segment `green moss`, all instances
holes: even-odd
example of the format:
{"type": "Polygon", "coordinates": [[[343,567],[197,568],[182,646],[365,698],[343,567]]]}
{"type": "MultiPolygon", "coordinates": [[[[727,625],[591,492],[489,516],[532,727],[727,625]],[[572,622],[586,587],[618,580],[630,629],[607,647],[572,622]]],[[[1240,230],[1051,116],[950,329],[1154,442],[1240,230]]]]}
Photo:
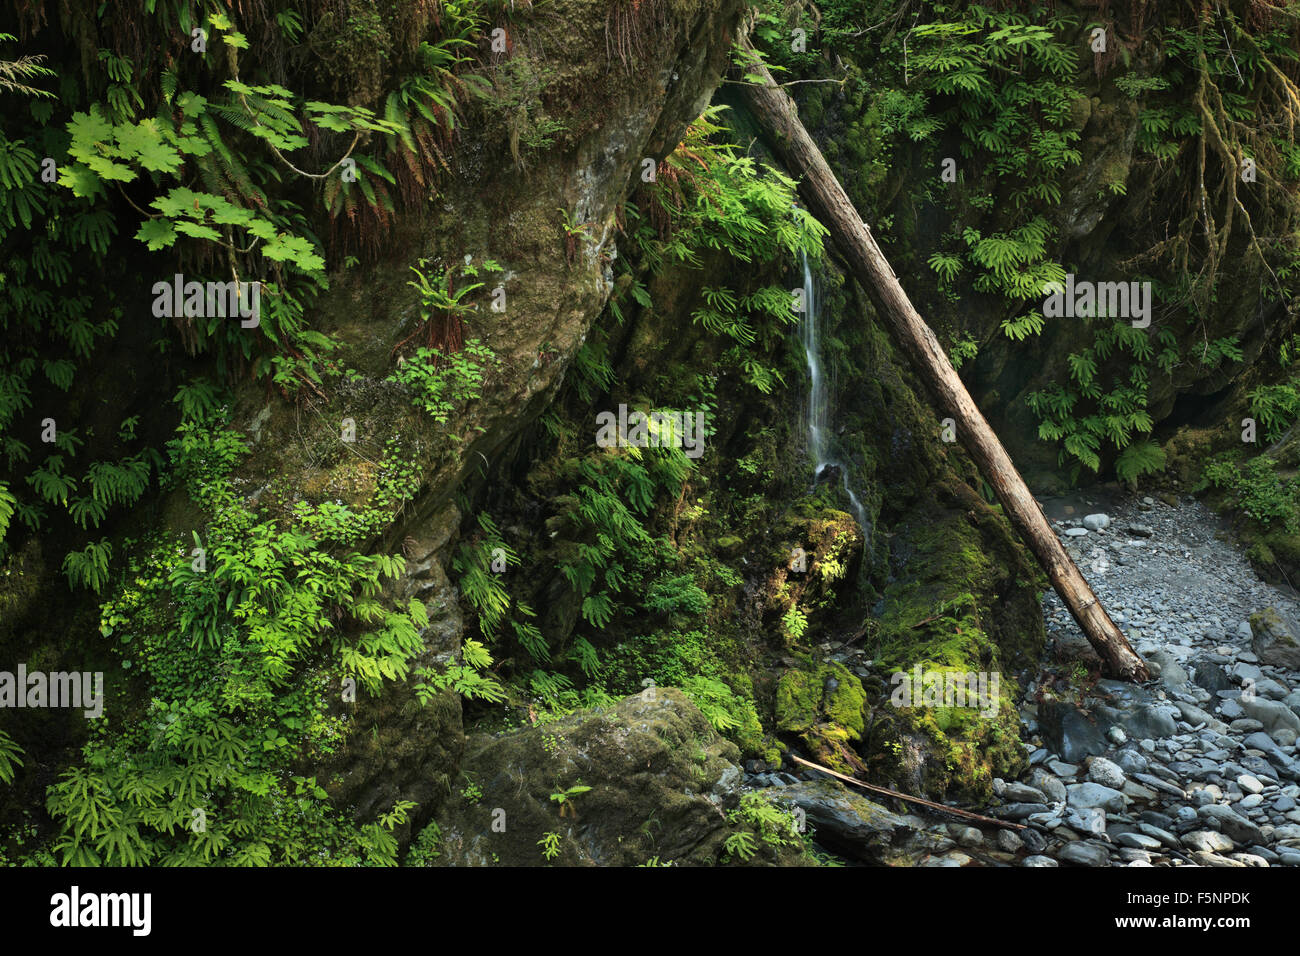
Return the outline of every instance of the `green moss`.
{"type": "Polygon", "coordinates": [[[801,669],[792,669],[785,672],[778,681],[775,702],[777,731],[803,733],[822,723],[831,723],[844,730],[847,739],[860,740],[864,729],[863,706],[867,697],[860,680],[839,663],[828,662],[801,669]]]}

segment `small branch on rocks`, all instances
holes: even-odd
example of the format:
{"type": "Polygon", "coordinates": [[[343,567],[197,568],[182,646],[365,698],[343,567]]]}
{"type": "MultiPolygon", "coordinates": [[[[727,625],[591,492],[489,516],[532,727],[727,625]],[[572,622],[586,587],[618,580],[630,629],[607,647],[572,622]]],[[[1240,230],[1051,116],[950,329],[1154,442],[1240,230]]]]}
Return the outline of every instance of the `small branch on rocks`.
{"type": "Polygon", "coordinates": [[[793,755],[786,755],[793,761],[869,791],[924,806],[931,809],[954,815],[960,818],[978,821],[988,825],[1017,830],[1028,829],[1025,825],[1004,821],[930,801],[876,785],[870,784],[793,755]]]}

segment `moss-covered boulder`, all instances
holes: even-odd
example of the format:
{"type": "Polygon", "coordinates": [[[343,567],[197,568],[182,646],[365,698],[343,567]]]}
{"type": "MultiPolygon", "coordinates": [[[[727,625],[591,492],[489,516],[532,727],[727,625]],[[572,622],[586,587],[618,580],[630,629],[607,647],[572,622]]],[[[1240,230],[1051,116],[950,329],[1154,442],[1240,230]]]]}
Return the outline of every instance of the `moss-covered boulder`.
{"type": "Polygon", "coordinates": [[[862,739],[865,724],[863,711],[866,697],[861,681],[841,664],[831,661],[785,671],[778,680],[775,696],[776,728],[778,732],[797,735],[818,762],[842,772],[851,772],[862,767],[853,746],[862,739]]]}
{"type": "Polygon", "coordinates": [[[675,688],[657,688],[652,696],[634,695],[609,708],[578,712],[561,720],[494,736],[472,736],[451,799],[437,819],[439,866],[542,865],[549,861],[544,851],[552,840],[550,863],[557,865],[640,865],[652,860],[683,865],[720,863],[726,840],[733,831],[726,814],[738,806],[742,779],[737,748],[719,736],[694,704],[675,688]]]}

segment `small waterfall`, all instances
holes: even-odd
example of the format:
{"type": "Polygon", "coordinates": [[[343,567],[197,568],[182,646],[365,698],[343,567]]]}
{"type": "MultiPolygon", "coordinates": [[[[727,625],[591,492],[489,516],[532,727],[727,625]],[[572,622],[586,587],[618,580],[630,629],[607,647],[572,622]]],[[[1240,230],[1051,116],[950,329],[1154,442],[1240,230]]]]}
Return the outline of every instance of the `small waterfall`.
{"type": "Polygon", "coordinates": [[[814,486],[827,469],[836,469],[854,514],[865,535],[869,534],[870,525],[864,508],[850,486],[848,470],[842,463],[829,458],[827,446],[829,432],[830,406],[821,360],[819,319],[815,282],[806,253],[802,253],[804,309],[800,322],[801,337],[809,373],[810,386],[805,421],[809,444],[809,452],[815,466],[814,486]]]}

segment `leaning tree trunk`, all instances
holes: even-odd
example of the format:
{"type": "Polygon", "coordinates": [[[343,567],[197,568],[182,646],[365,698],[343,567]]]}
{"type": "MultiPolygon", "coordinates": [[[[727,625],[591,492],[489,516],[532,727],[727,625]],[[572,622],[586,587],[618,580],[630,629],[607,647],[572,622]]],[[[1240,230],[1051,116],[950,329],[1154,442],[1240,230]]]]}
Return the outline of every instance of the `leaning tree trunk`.
{"type": "Polygon", "coordinates": [[[794,175],[803,177],[799,189],[810,209],[828,229],[874,303],[893,336],[932,395],[940,414],[955,419],[958,437],[993,488],[1006,513],[1045,570],[1054,587],[1113,676],[1133,681],[1149,680],[1149,670],[1104,609],[1049,524],[996,435],[968,393],[939,342],[913,306],[871,234],[797,116],[794,104],[772,79],[765,67],[754,65],[748,69],[763,76],[764,84],[741,84],[742,96],[779,156],[794,175]]]}

